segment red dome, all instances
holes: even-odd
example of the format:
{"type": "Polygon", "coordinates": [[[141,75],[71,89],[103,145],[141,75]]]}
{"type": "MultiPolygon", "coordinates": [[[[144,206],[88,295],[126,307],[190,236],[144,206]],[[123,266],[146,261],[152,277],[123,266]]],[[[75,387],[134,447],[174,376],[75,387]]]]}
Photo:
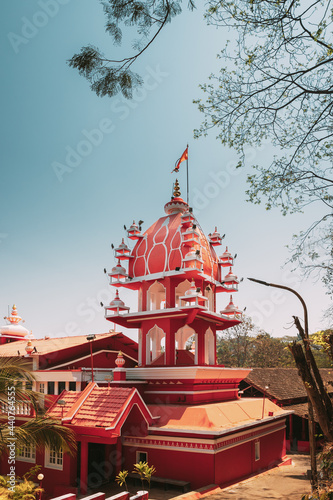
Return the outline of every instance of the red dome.
{"type": "MultiPolygon", "coordinates": [[[[153,274],[174,271],[176,267],[182,267],[182,258],[189,252],[190,248],[182,243],[182,212],[177,212],[160,218],[144,233],[142,238],[137,242],[131,254],[129,265],[129,276],[136,278],[153,274]]],[[[203,260],[203,273],[215,280],[219,280],[218,258],[213,248],[208,241],[197,222],[193,222],[198,225],[196,229],[199,234],[199,246],[195,246],[200,250],[201,259],[203,260]]]]}

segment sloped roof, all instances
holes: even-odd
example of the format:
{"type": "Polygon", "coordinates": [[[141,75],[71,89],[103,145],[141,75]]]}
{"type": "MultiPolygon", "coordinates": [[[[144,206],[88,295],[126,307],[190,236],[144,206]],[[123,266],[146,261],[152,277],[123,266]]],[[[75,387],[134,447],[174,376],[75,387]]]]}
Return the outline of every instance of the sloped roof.
{"type": "Polygon", "coordinates": [[[125,409],[131,397],[137,391],[133,388],[103,387],[98,387],[96,383],[91,383],[81,392],[63,391],[58,399],[50,408],[47,413],[50,417],[57,419],[63,418],[63,421],[75,425],[90,427],[114,427],[115,423],[123,410],[125,409]],[[63,406],[58,404],[59,399],[64,400],[67,404],[63,406]]]}
{"type": "MultiPolygon", "coordinates": [[[[162,429],[179,429],[198,431],[212,431],[217,432],[237,427],[237,424],[242,425],[250,425],[262,419],[263,403],[262,398],[248,398],[235,401],[224,401],[224,402],[190,406],[170,405],[163,406],[155,405],[149,405],[149,409],[153,416],[161,416],[156,426],[162,429]]],[[[269,411],[275,417],[289,414],[289,412],[282,409],[267,399],[264,406],[264,418],[270,418],[269,411]]]]}
{"type": "MultiPolygon", "coordinates": [[[[268,396],[276,399],[279,401],[301,398],[307,396],[302,380],[298,374],[297,368],[254,368],[244,380],[248,384],[263,392],[265,391],[268,396]],[[264,390],[267,385],[268,389],[264,390]]],[[[333,369],[320,369],[320,371],[323,381],[329,392],[333,392],[333,369]]]]}
{"type": "MultiPolygon", "coordinates": [[[[55,338],[32,339],[32,344],[37,350],[37,355],[44,355],[84,344],[87,344],[87,335],[80,335],[78,336],[70,336],[55,338]]],[[[0,348],[0,356],[17,356],[17,351],[21,351],[19,352],[24,355],[27,342],[28,341],[25,340],[21,341],[17,341],[1,345],[0,348]]],[[[95,334],[96,338],[94,342],[99,340],[118,336],[119,338],[123,338],[133,343],[133,347],[137,346],[137,343],[128,338],[118,331],[109,333],[95,334]]]]}

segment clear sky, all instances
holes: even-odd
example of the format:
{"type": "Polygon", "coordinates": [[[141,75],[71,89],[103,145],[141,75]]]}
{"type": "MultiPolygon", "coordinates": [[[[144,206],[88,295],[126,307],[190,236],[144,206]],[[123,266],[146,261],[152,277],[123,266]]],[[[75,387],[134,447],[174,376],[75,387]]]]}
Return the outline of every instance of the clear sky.
{"type": "MultiPolygon", "coordinates": [[[[91,43],[114,55],[110,37],[104,33],[104,18],[99,0],[12,0],[3,6],[0,22],[2,71],[1,86],[1,132],[0,315],[5,317],[8,305],[16,303],[20,314],[26,321],[25,325],[37,337],[106,332],[112,325],[105,320],[99,302],[108,302],[115,296],[102,269],[111,269],[115,263],[110,244],[118,245],[125,234],[123,225],[139,219],[144,220],[144,230],[164,214],[163,207],[170,197],[174,176],[169,173],[189,142],[190,202],[206,235],[217,225],[232,253],[238,253],[233,271],[240,277],[250,276],[297,288],[308,304],[311,331],[326,327],[321,315],[330,302],[321,283],[311,279],[301,282],[298,275],[284,265],[292,235],[305,228],[321,210],[312,206],[306,214],[283,217],[277,209],[269,212],[245,202],[246,172],[233,170],[238,160],[235,152],[220,145],[213,132],[205,139],[193,140],[193,131],[203,118],[191,100],[202,96],[198,85],[206,81],[209,74],[217,71],[221,62],[215,57],[230,35],[227,31],[205,26],[202,7],[192,13],[186,12],[165,29],[150,51],[145,53],[134,68],[145,78],[145,87],[129,102],[119,97],[99,99],[89,88],[89,84],[65,63],[83,45],[91,43]]],[[[275,336],[296,334],[291,315],[302,315],[302,310],[296,298],[244,280],[233,300],[241,309],[245,307],[259,326],[275,336]]],[[[248,162],[268,163],[273,150],[268,142],[260,150],[249,147],[248,162]]],[[[134,293],[122,292],[121,297],[133,310],[137,306],[134,293]]],[[[230,298],[225,294],[219,295],[218,309],[224,308],[230,298]]],[[[185,196],[185,171],[183,167],[178,177],[185,196]]]]}

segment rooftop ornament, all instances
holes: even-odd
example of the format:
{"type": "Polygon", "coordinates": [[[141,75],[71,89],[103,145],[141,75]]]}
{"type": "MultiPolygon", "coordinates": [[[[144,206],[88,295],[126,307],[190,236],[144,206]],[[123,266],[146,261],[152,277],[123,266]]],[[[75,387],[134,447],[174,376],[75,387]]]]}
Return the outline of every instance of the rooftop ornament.
{"type": "Polygon", "coordinates": [[[129,248],[124,241],[124,238],[122,238],[122,241],[118,248],[115,249],[115,256],[117,259],[124,260],[128,260],[130,257],[130,250],[129,248]]]}
{"type": "Polygon", "coordinates": [[[110,277],[110,284],[113,285],[121,283],[119,282],[124,282],[128,276],[125,268],[121,266],[120,259],[118,259],[118,262],[116,266],[112,268],[111,272],[107,275],[110,277]]]}
{"type": "Polygon", "coordinates": [[[133,222],[129,229],[127,230],[128,236],[131,240],[138,240],[141,236],[142,238],[141,231],[133,219],[133,222]]]}
{"type": "Polygon", "coordinates": [[[220,311],[221,315],[223,315],[228,316],[231,320],[232,318],[236,318],[238,319],[241,315],[242,317],[242,311],[239,310],[234,304],[232,295],[231,295],[229,304],[228,304],[224,310],[220,311]]]}
{"type": "Polygon", "coordinates": [[[118,290],[117,288],[115,298],[110,302],[109,306],[106,306],[105,308],[106,312],[109,311],[114,311],[115,314],[118,315],[120,314],[120,311],[127,311],[127,313],[130,309],[130,307],[125,306],[125,303],[120,299],[118,290]]]}
{"type": "Polygon", "coordinates": [[[212,246],[218,246],[222,244],[222,238],[220,234],[217,230],[217,227],[215,227],[215,231],[211,234],[207,235],[209,236],[209,241],[212,246]]]}
{"type": "Polygon", "coordinates": [[[185,295],[180,297],[180,300],[190,306],[193,305],[198,305],[205,306],[208,299],[208,298],[202,295],[201,290],[198,286],[197,288],[194,280],[192,280],[190,288],[185,292],[185,295]]]}
{"type": "Polygon", "coordinates": [[[174,187],[173,194],[171,201],[165,204],[164,209],[166,214],[169,215],[179,213],[179,212],[184,213],[188,211],[188,205],[181,197],[181,195],[179,183],[177,179],[176,179],[174,187]]]}
{"type": "Polygon", "coordinates": [[[222,267],[228,267],[233,265],[233,258],[231,255],[228,250],[228,247],[226,247],[226,249],[219,259],[219,262],[222,267]]]}
{"type": "Polygon", "coordinates": [[[238,287],[239,281],[236,275],[235,276],[232,272],[231,266],[228,274],[227,274],[222,282],[227,290],[231,292],[236,291],[238,291],[238,287]]]}

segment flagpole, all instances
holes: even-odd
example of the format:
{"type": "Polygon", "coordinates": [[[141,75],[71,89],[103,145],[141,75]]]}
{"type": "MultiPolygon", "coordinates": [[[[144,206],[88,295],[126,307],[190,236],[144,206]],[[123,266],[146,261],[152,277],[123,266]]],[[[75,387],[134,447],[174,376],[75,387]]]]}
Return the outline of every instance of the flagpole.
{"type": "Polygon", "coordinates": [[[189,179],[188,162],[188,143],[187,146],[187,158],[186,162],[187,170],[187,203],[189,206],[189,179]]]}

